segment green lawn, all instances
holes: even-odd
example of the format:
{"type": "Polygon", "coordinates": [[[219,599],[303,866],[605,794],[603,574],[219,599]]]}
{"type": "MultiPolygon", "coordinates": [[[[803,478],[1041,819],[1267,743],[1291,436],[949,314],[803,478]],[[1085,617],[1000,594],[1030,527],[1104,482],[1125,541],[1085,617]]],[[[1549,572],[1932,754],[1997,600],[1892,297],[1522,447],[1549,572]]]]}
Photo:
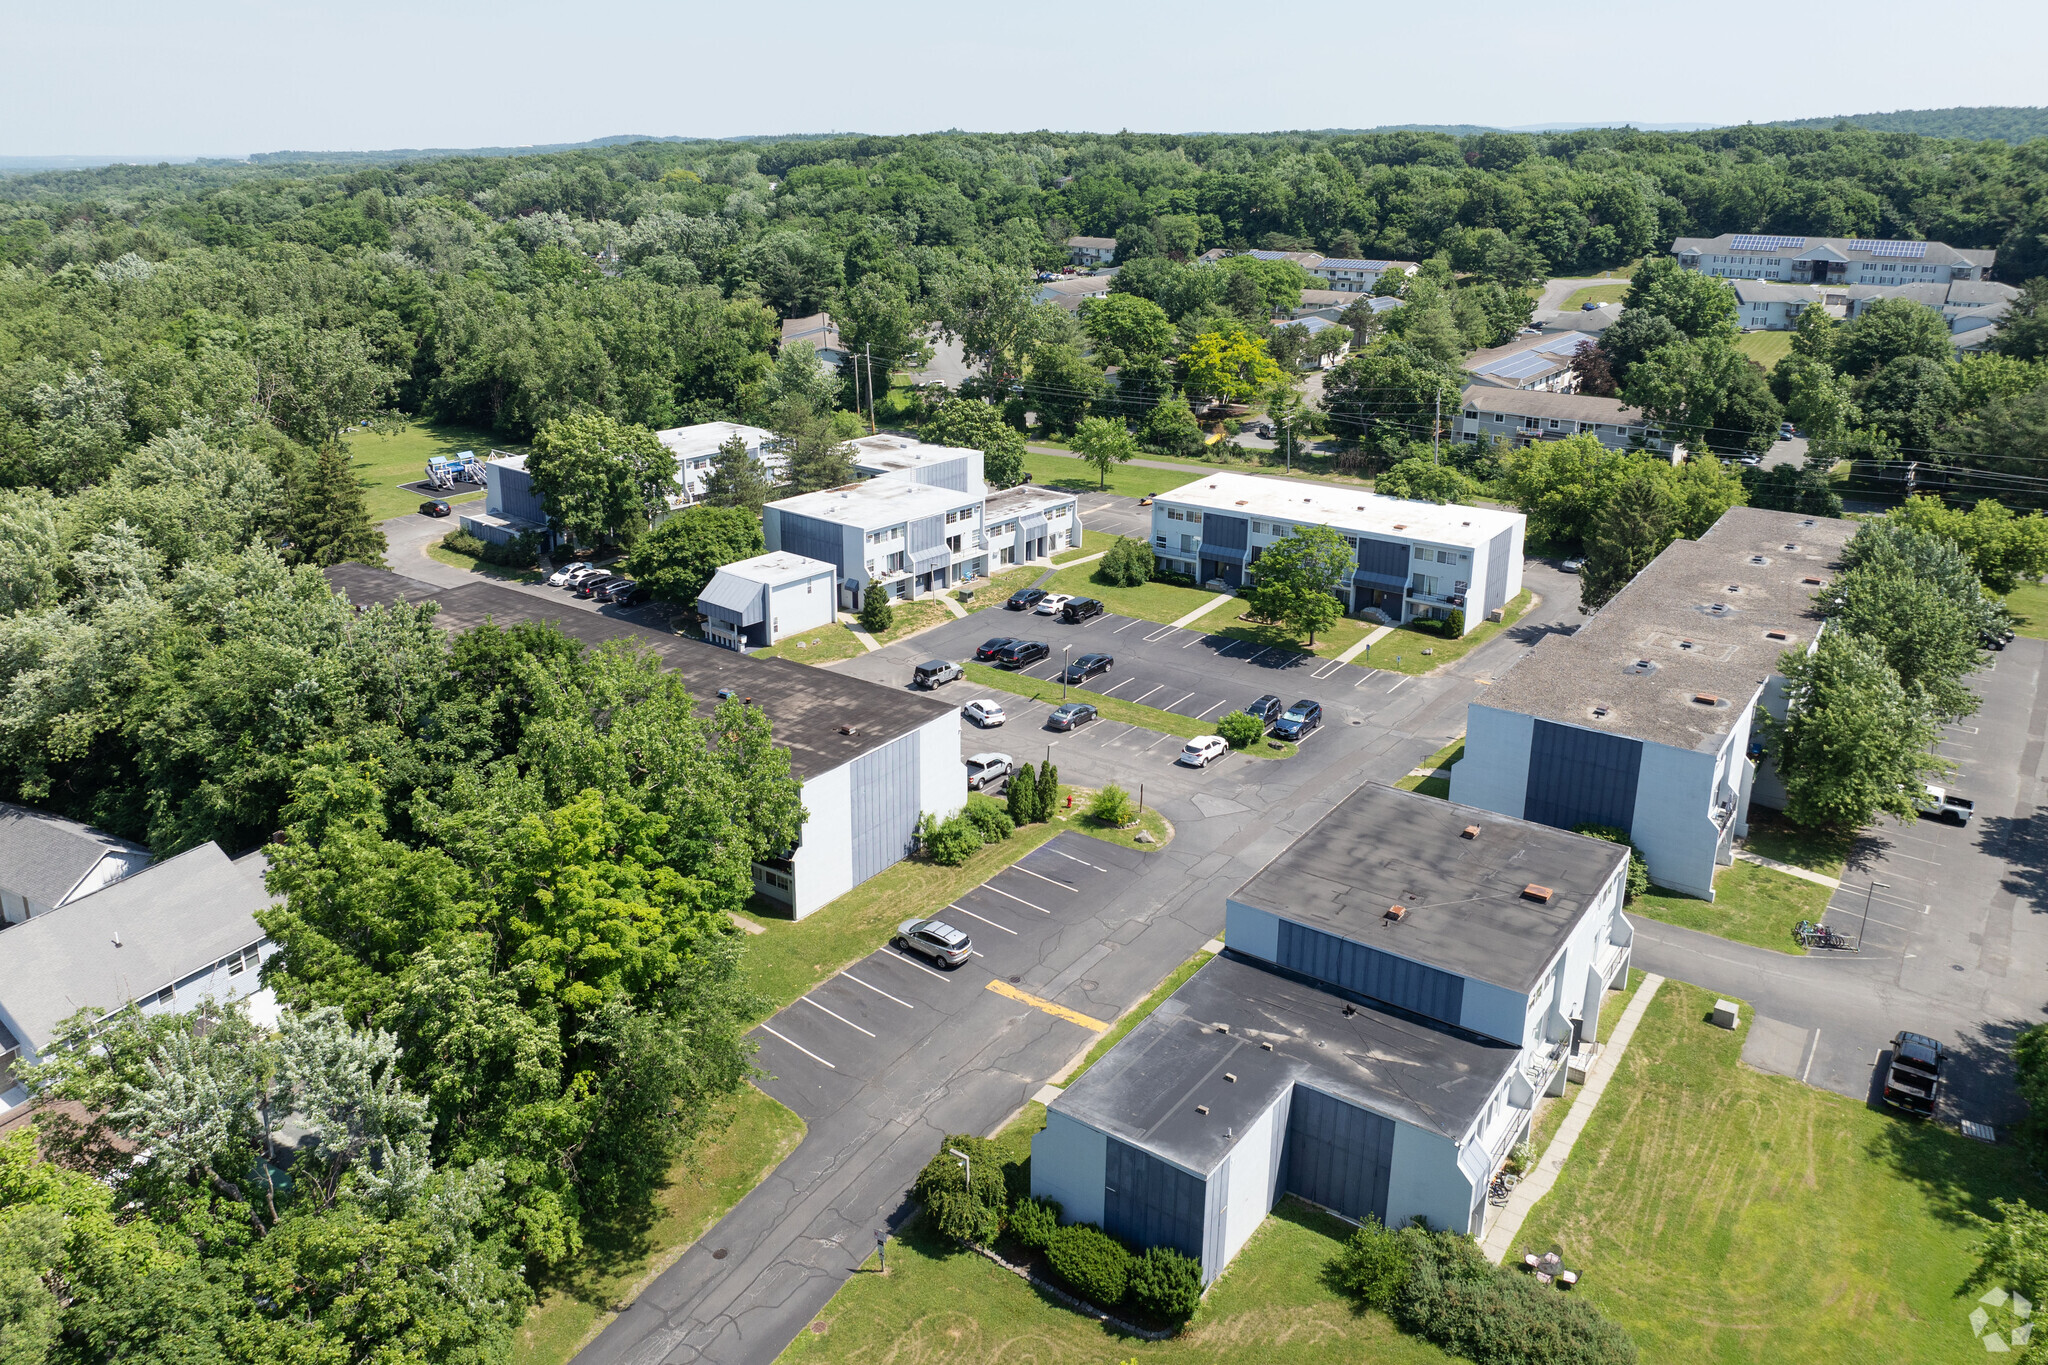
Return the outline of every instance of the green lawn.
{"type": "Polygon", "coordinates": [[[1380,626],[1377,622],[1341,616],[1330,628],[1318,632],[1312,648],[1290,627],[1277,623],[1260,623],[1246,620],[1241,606],[1225,603],[1194,624],[1196,628],[1266,646],[1271,646],[1328,658],[1339,656],[1380,626]]]}
{"type": "MultiPolygon", "coordinates": [[[[1157,809],[1149,804],[1140,814],[1138,828],[1126,829],[1114,827],[1084,812],[1084,806],[1093,796],[1095,788],[1069,787],[1073,794],[1074,822],[1080,830],[1106,842],[1143,852],[1157,851],[1170,843],[1175,833],[1174,827],[1157,809]],[[1151,835],[1152,843],[1139,842],[1135,836],[1141,830],[1151,835]]],[[[1134,788],[1130,792],[1134,802],[1140,792],[1134,788]]]]}
{"type": "Polygon", "coordinates": [[[1459,739],[1441,749],[1416,767],[1432,771],[1426,776],[1404,776],[1395,784],[1398,789],[1417,791],[1422,794],[1448,800],[1450,791],[1450,781],[1446,771],[1464,756],[1464,739],[1459,739]],[[1436,775],[1440,769],[1445,775],[1436,775]]]}
{"type": "Polygon", "coordinates": [[[974,602],[963,604],[970,613],[995,608],[1003,608],[1012,594],[1029,586],[1046,569],[1044,564],[1035,562],[1028,565],[1000,569],[988,578],[972,584],[975,594],[974,602]]]}
{"type": "Polygon", "coordinates": [[[845,626],[836,622],[787,637],[774,646],[751,651],[754,658],[787,658],[801,663],[821,665],[853,657],[864,652],[864,648],[857,636],[845,626]]]}
{"type": "Polygon", "coordinates": [[[1090,532],[1084,527],[1081,536],[1081,543],[1062,550],[1051,556],[1051,563],[1056,565],[1067,563],[1073,560],[1104,552],[1116,538],[1101,532],[1090,532]]]}
{"type": "MultiPolygon", "coordinates": [[[[1066,700],[1095,704],[1103,721],[1118,721],[1185,738],[1216,734],[1214,719],[1200,720],[1178,713],[1129,702],[1110,696],[1070,686],[1065,691],[1066,700]]],[[[969,661],[963,665],[966,681],[1026,698],[1057,703],[1061,698],[1061,685],[1055,681],[1051,682],[969,661]]],[[[1298,746],[1278,740],[1262,741],[1241,752],[1245,757],[1282,758],[1293,756],[1298,746]]]]}
{"type": "Polygon", "coordinates": [[[2024,582],[2005,596],[2005,604],[2015,617],[2014,628],[2019,635],[2039,639],[2048,639],[2048,585],[2024,582]]]}
{"type": "Polygon", "coordinates": [[[892,610],[892,623],[889,629],[875,636],[877,643],[885,646],[918,632],[940,624],[952,618],[950,611],[934,597],[912,601],[894,603],[892,610]]]}
{"type": "MultiPolygon", "coordinates": [[[[1530,1143],[1539,1157],[1546,1149],[1583,1088],[1583,1083],[1568,1080],[1565,1095],[1540,1099],[1530,1143]]],[[[1631,968],[1623,989],[1609,993],[1601,1003],[1597,1040],[1603,1043],[1608,1040],[1646,975],[1645,971],[1631,968]]]]}
{"type": "Polygon", "coordinates": [[[1758,331],[1742,333],[1734,338],[1734,347],[1766,370],[1770,370],[1790,352],[1793,333],[1789,331],[1758,331]]]}
{"type": "Polygon", "coordinates": [[[1823,919],[1832,888],[1742,861],[1717,870],[1715,881],[1716,900],[1710,902],[1657,887],[1630,903],[1627,912],[1796,956],[1806,952],[1791,936],[1797,921],[1823,919]]]}
{"type": "MultiPolygon", "coordinates": [[[[399,488],[402,483],[424,479],[427,459],[434,455],[451,456],[465,449],[484,454],[493,448],[513,451],[524,450],[480,430],[416,419],[403,419],[367,429],[359,428],[343,438],[353,469],[362,481],[371,518],[378,521],[416,510],[424,495],[399,488]]],[[[480,497],[480,493],[452,501],[460,502],[480,497]]]]}
{"type": "Polygon", "coordinates": [[[1569,296],[1562,305],[1562,311],[1573,311],[1581,309],[1587,303],[1621,302],[1631,286],[1624,279],[1613,283],[1582,287],[1569,296]]]}
{"type": "Polygon", "coordinates": [[[431,541],[424,548],[429,557],[445,565],[475,573],[490,578],[525,583],[540,582],[544,576],[538,569],[518,569],[492,564],[447,548],[438,541],[431,541]]]}
{"type": "Polygon", "coordinates": [[[513,1342],[512,1365],[564,1365],[614,1317],[614,1305],[632,1300],[650,1280],[673,1262],[769,1173],[802,1139],[806,1125],[792,1112],[751,1085],[725,1106],[726,1123],[671,1170],[646,1226],[607,1235],[592,1233],[581,1254],[540,1288],[539,1301],[530,1309],[513,1342]]]}
{"type": "Polygon", "coordinates": [[[1742,843],[1746,850],[1760,856],[1822,874],[1839,878],[1845,869],[1847,857],[1855,842],[1855,836],[1807,830],[1791,824],[1778,814],[1753,805],[1750,814],[1749,832],[1742,843]]]}
{"type": "Polygon", "coordinates": [[[1198,465],[1168,470],[1129,465],[1118,466],[1109,473],[1105,491],[1095,469],[1072,457],[1027,450],[1023,466],[1037,484],[1078,492],[1106,491],[1124,496],[1147,497],[1185,485],[1201,475],[1203,467],[1198,465]]]}
{"type": "Polygon", "coordinates": [[[1400,626],[1352,662],[1359,665],[1416,675],[1424,674],[1457,661],[1511,626],[1534,605],[1537,599],[1526,588],[1506,605],[1503,622],[1482,621],[1475,626],[1468,623],[1467,634],[1455,640],[1446,640],[1432,629],[1425,629],[1416,623],[1400,626]]]}
{"type": "Polygon", "coordinates": [[[1098,581],[1093,577],[1102,561],[1059,569],[1047,585],[1049,592],[1097,598],[1113,613],[1164,623],[1175,621],[1214,599],[1216,593],[1159,582],[1149,582],[1133,587],[1121,587],[1098,581]]]}
{"type": "Polygon", "coordinates": [[[1855,1100],[1745,1068],[1738,1061],[1752,1011],[1742,1008],[1739,1029],[1726,1032],[1705,1022],[1717,992],[1668,981],[1652,1003],[1553,1191],[1534,1209],[1514,1252],[1556,1250],[1582,1277],[1578,1290],[1631,1331],[1645,1363],[1689,1365],[1779,1361],[1815,1365],[1984,1360],[1967,1320],[1975,1296],[1962,1291],[1973,1264],[1967,1249],[1981,1234],[1969,1215],[1989,1215],[1992,1196],[2042,1202],[2048,1191],[2012,1144],[1986,1145],[1855,1100]]]}

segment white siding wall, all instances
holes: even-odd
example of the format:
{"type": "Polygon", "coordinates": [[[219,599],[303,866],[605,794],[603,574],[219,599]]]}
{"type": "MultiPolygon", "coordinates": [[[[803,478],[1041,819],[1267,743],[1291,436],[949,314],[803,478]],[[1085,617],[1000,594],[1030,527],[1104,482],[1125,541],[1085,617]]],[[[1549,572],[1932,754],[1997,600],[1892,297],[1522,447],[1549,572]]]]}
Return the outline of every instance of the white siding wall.
{"type": "Polygon", "coordinates": [[[1463,989],[1459,1026],[1504,1041],[1523,1041],[1526,1036],[1524,1023],[1529,1007],[1529,996],[1467,977],[1463,989]]]}
{"type": "Polygon", "coordinates": [[[832,623],[835,617],[834,573],[826,572],[804,581],[781,585],[771,589],[769,606],[770,644],[785,637],[832,623]]]}
{"type": "MultiPolygon", "coordinates": [[[[1278,1199],[1285,1136],[1292,1091],[1285,1092],[1240,1136],[1223,1167],[1227,1184],[1222,1260],[1226,1265],[1248,1241],[1278,1199]]],[[[1205,1276],[1211,1278],[1223,1268],[1204,1266],[1205,1276]]]]}
{"type": "Polygon", "coordinates": [[[1712,820],[1711,795],[1714,791],[1718,754],[1694,752],[1643,741],[1631,835],[1645,859],[1651,879],[1659,885],[1711,901],[1718,832],[1712,820]]]}
{"type": "Polygon", "coordinates": [[[961,810],[967,797],[966,770],[961,758],[961,721],[958,710],[936,717],[920,729],[920,812],[931,814],[942,821],[961,810]]]}
{"type": "Polygon", "coordinates": [[[1433,1227],[1464,1231],[1468,1222],[1473,1192],[1472,1180],[1461,1170],[1458,1146],[1444,1137],[1396,1120],[1385,1226],[1398,1229],[1417,1216],[1425,1217],[1433,1227]]]}
{"type": "Polygon", "coordinates": [[[1465,755],[1452,769],[1450,800],[1521,819],[1524,810],[1534,719],[1526,714],[1500,710],[1475,703],[1469,705],[1465,755]]]}
{"type": "Polygon", "coordinates": [[[1063,1222],[1102,1223],[1106,1169],[1106,1135],[1053,1109],[1046,1113],[1046,1127],[1032,1139],[1031,1192],[1034,1197],[1060,1202],[1063,1222]]]}
{"type": "Polygon", "coordinates": [[[1227,899],[1226,912],[1225,943],[1232,949],[1267,961],[1277,961],[1278,918],[1267,912],[1227,899]]]}
{"type": "Polygon", "coordinates": [[[801,797],[807,815],[800,846],[792,863],[795,888],[794,918],[802,918],[852,888],[852,855],[850,765],[843,765],[803,782],[801,797]]]}

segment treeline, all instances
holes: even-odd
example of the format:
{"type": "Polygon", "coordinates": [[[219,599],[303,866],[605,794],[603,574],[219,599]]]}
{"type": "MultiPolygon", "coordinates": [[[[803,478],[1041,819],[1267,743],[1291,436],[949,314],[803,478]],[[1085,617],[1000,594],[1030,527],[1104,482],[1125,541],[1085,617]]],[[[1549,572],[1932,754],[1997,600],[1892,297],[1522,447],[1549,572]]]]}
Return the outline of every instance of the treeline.
{"type": "Polygon", "coordinates": [[[1801,129],[1833,129],[1854,128],[1946,139],[1998,139],[2015,145],[2048,135],[2048,107],[1978,106],[1859,114],[1796,120],[1779,120],[1768,126],[1801,129]]]}

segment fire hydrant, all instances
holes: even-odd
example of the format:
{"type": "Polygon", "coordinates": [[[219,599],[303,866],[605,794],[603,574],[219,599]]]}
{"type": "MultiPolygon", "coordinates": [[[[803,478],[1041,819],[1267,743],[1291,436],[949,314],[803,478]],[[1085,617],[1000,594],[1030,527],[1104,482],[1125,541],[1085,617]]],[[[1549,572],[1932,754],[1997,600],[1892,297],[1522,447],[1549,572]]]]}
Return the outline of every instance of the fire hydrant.
{"type": "Polygon", "coordinates": [[[1073,799],[1071,793],[1066,798],[1066,808],[1070,809],[1072,804],[1073,799]]]}

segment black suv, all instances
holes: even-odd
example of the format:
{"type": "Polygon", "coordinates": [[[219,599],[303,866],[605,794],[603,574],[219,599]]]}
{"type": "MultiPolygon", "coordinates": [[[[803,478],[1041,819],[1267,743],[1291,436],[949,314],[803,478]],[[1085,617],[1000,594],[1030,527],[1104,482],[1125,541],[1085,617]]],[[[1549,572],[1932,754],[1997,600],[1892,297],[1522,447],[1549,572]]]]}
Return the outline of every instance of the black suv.
{"type": "Polygon", "coordinates": [[[1061,619],[1067,623],[1077,623],[1102,615],[1105,609],[1103,602],[1092,598],[1080,597],[1071,599],[1061,609],[1061,619]]]}
{"type": "Polygon", "coordinates": [[[580,598],[599,598],[601,594],[621,583],[628,581],[618,576],[608,575],[604,577],[586,580],[575,589],[574,594],[580,598]]]}
{"type": "Polygon", "coordinates": [[[974,658],[976,662],[987,663],[997,659],[1002,649],[1016,642],[1015,637],[995,637],[984,642],[975,652],[974,658]]]}
{"type": "Polygon", "coordinates": [[[1273,727],[1273,734],[1282,740],[1298,741],[1305,738],[1321,725],[1322,713],[1319,703],[1302,698],[1290,706],[1273,727]]]}
{"type": "Polygon", "coordinates": [[[1244,708],[1244,713],[1252,716],[1259,720],[1263,726],[1269,729],[1279,718],[1283,710],[1283,704],[1280,697],[1274,694],[1265,694],[1244,708]]]}
{"type": "Polygon", "coordinates": [[[1045,589],[1027,588],[1014,593],[1008,600],[1006,605],[1009,610],[1031,611],[1047,595],[1045,589]]]}
{"type": "Polygon", "coordinates": [[[1088,653],[1074,660],[1063,670],[1062,680],[1071,685],[1081,683],[1098,674],[1107,673],[1114,665],[1113,655],[1099,653],[1088,653]]]}
{"type": "Polygon", "coordinates": [[[1048,643],[1038,641],[1014,640],[1000,648],[995,657],[995,665],[1015,670],[1026,667],[1049,656],[1050,650],[1048,643]]]}
{"type": "Polygon", "coordinates": [[[1935,1111],[1940,1075],[1945,1056],[1943,1045],[1933,1038],[1901,1030],[1892,1042],[1893,1056],[1882,1091],[1884,1102],[1918,1115],[1931,1117],[1935,1111]]]}

